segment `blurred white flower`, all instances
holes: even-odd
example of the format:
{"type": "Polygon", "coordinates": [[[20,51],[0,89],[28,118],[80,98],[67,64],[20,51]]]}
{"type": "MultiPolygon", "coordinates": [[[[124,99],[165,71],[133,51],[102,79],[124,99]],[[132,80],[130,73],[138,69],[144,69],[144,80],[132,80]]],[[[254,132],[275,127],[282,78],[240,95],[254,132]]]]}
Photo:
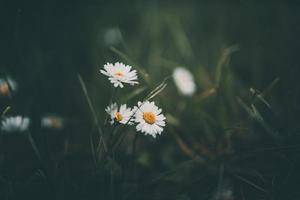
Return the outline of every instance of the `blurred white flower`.
{"type": "Polygon", "coordinates": [[[45,128],[58,129],[62,129],[64,125],[64,121],[63,118],[62,118],[58,116],[52,115],[48,115],[43,117],[42,116],[41,122],[41,126],[45,128]]]}
{"type": "Polygon", "coordinates": [[[182,95],[187,96],[192,96],[196,91],[196,86],[193,75],[192,74],[188,69],[181,67],[177,67],[173,72],[173,79],[178,90],[182,95]]]}
{"type": "Polygon", "coordinates": [[[106,29],[103,35],[104,43],[107,46],[115,45],[119,44],[122,40],[122,35],[119,28],[110,28],[106,29]]]}
{"type": "Polygon", "coordinates": [[[8,96],[12,94],[12,92],[16,91],[17,89],[17,84],[12,78],[8,76],[9,77],[1,78],[0,79],[0,95],[4,96],[8,96]]]}
{"type": "Polygon", "coordinates": [[[137,131],[140,131],[146,135],[148,134],[154,137],[155,138],[157,134],[161,134],[165,125],[165,117],[162,113],[161,115],[162,110],[157,107],[154,102],[151,102],[148,101],[144,102],[138,102],[138,107],[137,105],[134,109],[135,115],[135,122],[137,122],[138,123],[136,127],[137,131]]]}
{"type": "Polygon", "coordinates": [[[111,119],[110,123],[113,124],[115,121],[122,124],[127,124],[131,125],[133,120],[132,117],[133,113],[131,108],[127,108],[127,105],[125,104],[121,105],[119,109],[118,106],[116,103],[113,103],[104,110],[110,115],[111,119]]]}
{"type": "Polygon", "coordinates": [[[224,187],[221,191],[217,191],[215,194],[213,199],[216,200],[234,200],[234,197],[233,190],[228,188],[229,189],[224,189],[224,187]]]}
{"type": "Polygon", "coordinates": [[[104,66],[104,70],[100,70],[101,73],[109,77],[110,82],[113,83],[114,87],[118,87],[118,86],[122,88],[124,87],[123,83],[127,83],[131,85],[138,84],[137,79],[137,74],[136,70],[131,70],[132,67],[128,65],[121,63],[118,62],[114,64],[114,65],[110,63],[105,64],[104,66]]]}
{"type": "Polygon", "coordinates": [[[27,130],[29,126],[30,122],[30,119],[28,117],[16,116],[14,117],[8,117],[3,120],[1,124],[1,130],[8,132],[22,132],[27,130]]]}
{"type": "Polygon", "coordinates": [[[233,191],[229,189],[224,191],[223,191],[221,195],[222,195],[222,199],[225,200],[233,200],[234,198],[233,191]]]}

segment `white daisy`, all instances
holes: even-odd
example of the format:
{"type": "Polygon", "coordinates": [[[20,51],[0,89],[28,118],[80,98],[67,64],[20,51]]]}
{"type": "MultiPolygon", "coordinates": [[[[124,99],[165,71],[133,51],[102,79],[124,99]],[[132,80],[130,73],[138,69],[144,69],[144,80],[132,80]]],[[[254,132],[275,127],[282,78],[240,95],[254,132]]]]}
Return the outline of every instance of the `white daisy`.
{"type": "Polygon", "coordinates": [[[42,116],[41,122],[41,126],[45,128],[49,128],[59,130],[57,129],[62,129],[64,125],[64,119],[61,117],[53,115],[48,115],[43,117],[42,116]]]}
{"type": "Polygon", "coordinates": [[[137,131],[141,131],[143,133],[148,134],[154,137],[155,138],[157,134],[161,134],[165,125],[165,117],[162,113],[161,115],[162,110],[157,107],[154,102],[151,102],[148,101],[144,102],[138,102],[138,106],[134,108],[135,114],[135,120],[138,124],[136,127],[137,131]]]}
{"type": "Polygon", "coordinates": [[[113,124],[115,121],[122,124],[132,124],[132,117],[133,113],[131,108],[127,108],[127,105],[125,104],[121,105],[118,109],[118,107],[116,103],[113,103],[104,110],[110,115],[111,119],[110,123],[113,124]]]}
{"type": "Polygon", "coordinates": [[[17,88],[17,84],[13,79],[8,76],[9,77],[3,78],[1,78],[0,81],[0,95],[5,96],[11,95],[12,92],[16,91],[17,88]]]}
{"type": "Polygon", "coordinates": [[[177,67],[173,72],[173,79],[178,90],[182,95],[187,96],[192,96],[196,91],[196,86],[193,75],[192,74],[188,69],[181,67],[177,67]]]}
{"type": "Polygon", "coordinates": [[[123,83],[127,83],[131,85],[138,84],[137,79],[137,74],[136,70],[131,70],[132,67],[128,65],[121,63],[118,62],[114,64],[114,65],[110,63],[105,64],[104,66],[104,70],[100,70],[101,73],[109,77],[110,82],[115,86],[113,87],[118,87],[118,86],[122,88],[124,87],[123,83]]]}
{"type": "Polygon", "coordinates": [[[1,130],[8,132],[22,132],[28,129],[30,123],[30,119],[28,117],[16,116],[14,117],[8,117],[3,120],[1,124],[1,130]]]}

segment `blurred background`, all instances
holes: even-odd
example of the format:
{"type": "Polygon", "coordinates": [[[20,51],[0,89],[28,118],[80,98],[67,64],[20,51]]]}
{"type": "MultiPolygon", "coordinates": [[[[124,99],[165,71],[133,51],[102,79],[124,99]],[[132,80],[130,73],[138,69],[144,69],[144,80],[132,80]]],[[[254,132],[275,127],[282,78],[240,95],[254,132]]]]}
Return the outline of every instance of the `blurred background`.
{"type": "MultiPolygon", "coordinates": [[[[0,199],[176,199],[180,200],[199,199],[229,200],[238,199],[298,199],[300,182],[300,145],[299,104],[300,98],[299,65],[300,3],[292,1],[280,1],[264,2],[256,0],[200,1],[137,1],[1,1],[0,8],[1,29],[0,34],[0,75],[2,79],[9,77],[16,81],[18,88],[9,95],[2,95],[0,99],[1,114],[9,105],[6,115],[19,115],[31,117],[30,132],[40,155],[38,159],[32,144],[21,134],[7,134],[2,131],[0,141],[0,199]],[[127,135],[118,149],[110,156],[96,162],[93,147],[99,140],[90,110],[78,78],[78,73],[82,76],[100,123],[106,118],[104,110],[109,102],[113,89],[106,77],[98,72],[106,62],[120,62],[134,66],[138,71],[141,85],[118,90],[118,101],[133,106],[167,77],[171,76],[176,67],[185,67],[193,74],[197,89],[193,96],[184,96],[179,93],[171,78],[167,81],[167,87],[154,99],[167,117],[167,125],[162,135],[155,139],[140,134],[135,141],[135,129],[127,129],[120,133],[127,135]],[[41,119],[51,116],[50,127],[44,128],[41,119]]],[[[112,127],[103,126],[107,138],[112,127]]]]}

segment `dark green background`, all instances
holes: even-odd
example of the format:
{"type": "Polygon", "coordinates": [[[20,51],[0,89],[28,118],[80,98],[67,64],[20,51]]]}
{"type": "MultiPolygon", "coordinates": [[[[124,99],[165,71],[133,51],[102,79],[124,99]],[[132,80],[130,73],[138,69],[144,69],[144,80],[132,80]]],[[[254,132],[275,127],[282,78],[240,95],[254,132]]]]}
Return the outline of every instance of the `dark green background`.
{"type": "MultiPolygon", "coordinates": [[[[185,133],[187,142],[197,139],[212,146],[227,127],[237,125],[244,126],[249,137],[237,140],[233,157],[221,157],[204,166],[189,164],[173,176],[152,185],[145,184],[137,191],[127,194],[132,199],[211,199],[215,190],[219,175],[219,163],[229,162],[227,175],[231,178],[231,172],[236,170],[231,164],[248,172],[251,180],[258,185],[262,185],[267,192],[263,192],[236,178],[230,179],[236,199],[299,199],[299,145],[300,83],[300,64],[299,60],[300,44],[300,4],[295,1],[185,1],[37,1],[2,1],[0,5],[0,72],[3,77],[8,74],[16,79],[19,84],[19,89],[12,99],[1,98],[1,111],[8,105],[12,106],[10,113],[26,115],[32,118],[32,133],[45,153],[46,163],[54,178],[50,182],[38,181],[24,186],[23,182],[30,178],[40,166],[30,152],[30,147],[23,147],[13,143],[13,138],[5,145],[6,140],[2,141],[4,152],[7,146],[16,151],[12,153],[12,159],[4,153],[1,157],[1,176],[13,181],[15,194],[7,196],[7,184],[2,184],[0,198],[17,199],[23,198],[55,199],[51,185],[60,182],[55,190],[57,199],[106,199],[113,198],[106,193],[109,180],[104,170],[99,169],[99,177],[88,171],[91,168],[87,134],[93,131],[90,114],[76,75],[81,74],[87,85],[98,113],[102,118],[111,93],[111,88],[105,77],[99,75],[99,69],[107,62],[124,61],[103,42],[103,33],[109,28],[120,28],[123,40],[114,47],[125,53],[132,60],[149,73],[151,79],[150,83],[141,82],[151,89],[170,74],[176,65],[185,65],[195,74],[197,84],[202,83],[206,76],[200,69],[205,69],[212,77],[221,54],[221,50],[232,45],[238,45],[239,51],[232,54],[229,66],[229,83],[222,86],[221,95],[226,100],[210,99],[200,104],[190,99],[186,100],[176,95],[172,83],[160,99],[163,109],[179,119],[181,123],[179,128],[170,124],[162,137],[155,141],[146,137],[142,139],[143,151],[148,152],[151,162],[138,169],[139,182],[150,180],[165,171],[175,169],[189,159],[182,154],[176,145],[171,133],[175,129],[185,133]],[[251,138],[252,134],[265,133],[257,124],[239,122],[247,118],[236,101],[236,95],[250,102],[249,87],[264,91],[277,77],[279,81],[266,98],[272,106],[272,112],[264,108],[261,112],[270,127],[280,133],[280,139],[269,138],[265,135],[251,138]],[[71,122],[65,130],[45,141],[39,130],[39,118],[46,113],[54,113],[68,118],[71,122]],[[74,146],[71,154],[62,158],[58,156],[67,137],[74,146]],[[258,149],[271,149],[237,161],[241,153],[258,149]],[[203,113],[208,113],[217,125],[211,125],[205,121],[203,113]],[[257,172],[265,177],[261,179],[251,176],[257,172]],[[179,113],[180,102],[185,105],[184,112],[179,113]],[[200,134],[204,132],[213,135],[213,139],[209,136],[200,134]],[[21,152],[28,156],[14,157],[21,152]],[[60,169],[55,169],[55,163],[59,163],[60,169]],[[194,174],[201,174],[201,179],[194,174]],[[196,137],[191,138],[188,133],[196,137]]],[[[128,155],[118,158],[123,168],[130,168],[126,160],[128,155]]],[[[126,191],[118,190],[114,199],[125,199],[126,191]]],[[[206,86],[198,85],[198,93],[205,91],[206,86]]]]}

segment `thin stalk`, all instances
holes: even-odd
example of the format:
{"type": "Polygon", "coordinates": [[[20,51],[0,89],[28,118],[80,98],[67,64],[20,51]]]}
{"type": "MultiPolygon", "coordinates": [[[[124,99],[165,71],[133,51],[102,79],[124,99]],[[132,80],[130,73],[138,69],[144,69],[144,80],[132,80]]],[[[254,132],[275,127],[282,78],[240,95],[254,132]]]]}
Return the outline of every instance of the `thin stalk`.
{"type": "Polygon", "coordinates": [[[1,118],[5,117],[6,113],[12,108],[9,106],[7,106],[3,112],[2,111],[1,118]]]}
{"type": "Polygon", "coordinates": [[[103,147],[105,152],[107,152],[107,146],[104,140],[103,131],[100,126],[98,120],[94,107],[91,100],[89,96],[84,82],[80,74],[78,74],[78,79],[82,88],[82,90],[85,96],[91,112],[93,116],[94,122],[98,130],[100,137],[100,143],[102,143],[103,147]]]}
{"type": "Polygon", "coordinates": [[[42,162],[41,154],[40,153],[34,140],[30,133],[28,133],[28,139],[36,155],[41,162],[42,162]]]}

